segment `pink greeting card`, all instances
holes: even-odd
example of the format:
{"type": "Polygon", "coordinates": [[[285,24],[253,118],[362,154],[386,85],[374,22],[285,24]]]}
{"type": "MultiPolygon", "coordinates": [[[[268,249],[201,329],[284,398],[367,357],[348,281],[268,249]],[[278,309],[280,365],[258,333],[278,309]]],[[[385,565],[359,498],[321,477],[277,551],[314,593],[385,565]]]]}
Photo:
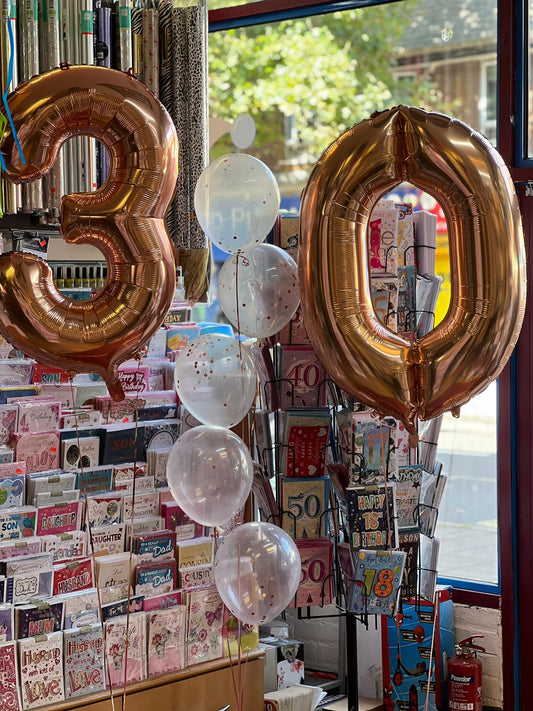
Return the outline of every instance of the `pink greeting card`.
{"type": "Polygon", "coordinates": [[[146,617],[144,611],[114,618],[105,623],[106,653],[108,672],[108,678],[112,687],[123,686],[124,682],[129,683],[140,681],[146,678],[146,617]],[[126,638],[128,642],[127,657],[126,659],[126,638]]]}
{"type": "Polygon", "coordinates": [[[37,513],[37,524],[36,533],[38,536],[43,535],[57,534],[80,530],[82,517],[83,505],[82,501],[76,501],[65,504],[59,504],[38,508],[37,513]]]}
{"type": "Polygon", "coordinates": [[[185,637],[187,608],[183,605],[177,605],[164,610],[154,611],[148,615],[148,676],[151,677],[182,669],[185,663],[185,637]]]}
{"type": "Polygon", "coordinates": [[[15,444],[15,460],[25,462],[27,473],[45,471],[56,469],[59,465],[59,446],[60,442],[59,431],[51,432],[18,433],[14,434],[12,442],[15,444]]]}
{"type": "Polygon", "coordinates": [[[11,711],[21,711],[22,707],[18,683],[16,642],[9,642],[0,645],[0,697],[4,709],[11,711]]]}
{"type": "Polygon", "coordinates": [[[203,588],[193,589],[188,592],[188,623],[186,643],[187,653],[187,666],[203,662],[223,656],[222,641],[223,616],[224,606],[216,587],[211,586],[203,588]]]}

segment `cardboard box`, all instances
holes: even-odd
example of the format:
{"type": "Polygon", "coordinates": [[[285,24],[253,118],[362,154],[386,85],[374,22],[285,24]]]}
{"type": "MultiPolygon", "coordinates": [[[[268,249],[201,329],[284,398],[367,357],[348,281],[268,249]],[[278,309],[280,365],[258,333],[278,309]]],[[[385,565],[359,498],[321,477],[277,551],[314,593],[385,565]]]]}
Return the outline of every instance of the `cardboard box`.
{"type": "Polygon", "coordinates": [[[394,618],[382,616],[382,651],[384,707],[389,710],[404,711],[447,711],[447,682],[445,661],[454,655],[453,613],[452,592],[450,587],[438,589],[436,609],[432,604],[422,601],[418,604],[403,604],[403,618],[398,628],[394,618]],[[429,699],[426,707],[426,698],[428,691],[428,673],[431,665],[431,677],[429,681],[429,699]]]}
{"type": "Polygon", "coordinates": [[[284,638],[267,637],[260,640],[260,647],[265,650],[265,692],[277,690],[304,683],[304,647],[303,642],[294,639],[284,638]],[[274,666],[273,653],[269,648],[275,649],[275,664],[274,666]]]}

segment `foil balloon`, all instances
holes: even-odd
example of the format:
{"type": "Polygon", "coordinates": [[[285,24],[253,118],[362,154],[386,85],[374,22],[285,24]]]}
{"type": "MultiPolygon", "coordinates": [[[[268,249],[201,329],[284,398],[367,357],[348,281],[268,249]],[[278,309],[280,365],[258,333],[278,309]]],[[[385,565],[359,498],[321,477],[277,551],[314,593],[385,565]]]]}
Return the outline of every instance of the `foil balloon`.
{"type": "Polygon", "coordinates": [[[506,166],[490,142],[463,123],[444,115],[410,107],[401,106],[376,114],[345,132],[325,151],[312,171],[301,201],[299,272],[304,320],[312,342],[326,370],[341,387],[381,414],[390,414],[401,420],[416,438],[416,419],[431,419],[448,410],[458,415],[459,408],[496,378],[508,360],[518,338],[524,314],[526,294],[525,250],[517,198],[506,166]],[[451,275],[451,302],[446,316],[436,328],[413,343],[384,326],[377,318],[372,305],[368,260],[367,230],[372,209],[380,197],[405,180],[432,195],[442,206],[448,225],[451,275]]]}
{"type": "Polygon", "coordinates": [[[20,85],[7,99],[26,163],[22,161],[9,125],[0,143],[7,169],[1,176],[15,183],[28,183],[40,177],[52,167],[64,142],[73,136],[88,135],[100,141],[108,152],[110,163],[108,179],[95,193],[66,195],[62,200],[61,231],[66,242],[94,245],[104,254],[108,265],[108,278],[104,287],[97,295],[86,301],[71,301],[55,289],[51,270],[46,261],[25,253],[13,252],[0,256],[0,332],[14,346],[39,362],[74,372],[97,372],[105,379],[112,397],[120,400],[124,394],[117,378],[117,365],[135,355],[161,325],[172,301],[175,288],[175,266],[172,244],[165,225],[165,212],[174,192],[177,175],[178,144],[175,129],[165,109],[142,83],[127,74],[101,67],[78,66],[52,70],[20,85]]]}

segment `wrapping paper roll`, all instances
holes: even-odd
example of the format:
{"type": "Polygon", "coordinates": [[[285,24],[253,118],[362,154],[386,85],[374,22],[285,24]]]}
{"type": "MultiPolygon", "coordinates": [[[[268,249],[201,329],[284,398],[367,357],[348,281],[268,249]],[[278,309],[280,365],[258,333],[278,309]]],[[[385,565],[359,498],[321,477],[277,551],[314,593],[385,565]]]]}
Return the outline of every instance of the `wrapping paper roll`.
{"type": "Polygon", "coordinates": [[[172,12],[172,58],[173,82],[175,102],[171,114],[177,130],[180,149],[180,159],[177,190],[174,205],[176,227],[172,235],[177,249],[207,249],[207,240],[194,214],[194,191],[197,180],[208,163],[208,104],[207,87],[208,77],[207,54],[207,8],[204,0],[175,0],[172,12]]]}
{"type": "MultiPolygon", "coordinates": [[[[106,0],[99,0],[96,6],[95,13],[95,65],[111,68],[113,61],[112,32],[112,9],[105,4],[106,0]]],[[[98,157],[97,166],[97,179],[100,186],[106,181],[109,170],[109,157],[106,151],[100,143],[97,152],[98,157]]]]}
{"type": "MultiPolygon", "coordinates": [[[[58,0],[41,0],[40,7],[39,37],[40,41],[40,72],[49,71],[60,66],[60,34],[58,4],[58,0]]],[[[60,159],[54,163],[49,173],[44,176],[42,180],[44,206],[55,216],[59,213],[63,191],[63,160],[60,159]]]]}
{"type": "Polygon", "coordinates": [[[96,36],[95,43],[95,63],[99,66],[104,66],[110,68],[112,65],[111,33],[112,19],[112,10],[101,2],[96,6],[95,17],[95,32],[96,36]]]}
{"type": "Polygon", "coordinates": [[[122,71],[128,72],[133,65],[132,45],[131,4],[131,0],[119,0],[115,4],[117,12],[116,30],[117,40],[117,58],[116,67],[122,71]]]}
{"type": "MultiPolygon", "coordinates": [[[[173,115],[174,99],[171,45],[172,35],[172,0],[161,0],[158,5],[159,35],[159,61],[160,67],[159,80],[160,84],[159,89],[159,98],[171,116],[173,115]]],[[[173,236],[176,231],[176,225],[174,205],[172,202],[167,210],[166,219],[167,225],[170,235],[173,236]]]]}
{"type": "MultiPolygon", "coordinates": [[[[38,9],[34,0],[19,0],[17,10],[19,61],[19,82],[27,81],[39,73],[39,44],[38,9]]],[[[40,211],[43,207],[42,190],[42,180],[38,180],[22,187],[22,207],[24,212],[40,211]]]]}
{"type": "MultiPolygon", "coordinates": [[[[60,26],[60,60],[64,63],[75,64],[74,47],[74,35],[76,35],[73,11],[74,13],[74,8],[70,0],[59,0],[60,26]]],[[[62,161],[64,168],[64,189],[66,194],[70,194],[79,190],[78,181],[78,170],[79,162],[77,152],[77,145],[75,140],[69,140],[63,146],[61,150],[62,161]]]]}
{"type": "MultiPolygon", "coordinates": [[[[9,62],[11,55],[11,46],[9,37],[8,24],[10,24],[13,35],[14,47],[17,48],[17,11],[16,0],[2,0],[1,10],[0,43],[0,66],[1,70],[0,77],[0,87],[2,95],[5,91],[14,89],[18,83],[18,65],[16,49],[13,56],[13,68],[11,84],[8,87],[9,62]]],[[[2,200],[2,208],[5,214],[15,214],[21,205],[21,191],[19,186],[1,180],[2,200]]]]}
{"type": "Polygon", "coordinates": [[[132,8],[132,64],[135,75],[138,79],[143,80],[143,54],[142,31],[142,0],[134,0],[134,4],[132,8]]]}
{"type": "MultiPolygon", "coordinates": [[[[94,27],[93,4],[93,0],[80,0],[79,13],[79,63],[86,65],[94,65],[94,27]]],[[[84,182],[80,189],[85,192],[91,192],[97,188],[96,149],[95,139],[83,136],[78,139],[80,147],[81,162],[84,169],[84,182]]]]}
{"type": "Polygon", "coordinates": [[[142,15],[143,58],[143,81],[148,88],[158,97],[159,93],[159,48],[158,25],[158,13],[156,9],[150,8],[143,10],[142,15]]]}

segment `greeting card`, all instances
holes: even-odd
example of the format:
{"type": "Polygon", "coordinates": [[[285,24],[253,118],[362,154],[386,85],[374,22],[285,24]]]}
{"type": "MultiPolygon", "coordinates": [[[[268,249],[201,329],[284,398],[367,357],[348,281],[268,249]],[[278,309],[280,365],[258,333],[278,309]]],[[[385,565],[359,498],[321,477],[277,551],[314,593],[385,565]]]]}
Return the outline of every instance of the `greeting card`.
{"type": "Polygon", "coordinates": [[[61,563],[54,565],[53,590],[53,595],[59,595],[74,592],[85,589],[92,588],[94,584],[93,558],[85,558],[79,560],[66,563],[61,563]]]}
{"type": "Polygon", "coordinates": [[[331,604],[332,598],[332,588],[333,578],[332,574],[333,544],[329,539],[301,539],[295,541],[301,558],[301,576],[295,598],[291,601],[290,606],[302,607],[331,604]]]}
{"type": "Polygon", "coordinates": [[[13,711],[22,711],[22,702],[20,694],[20,689],[18,681],[18,666],[16,642],[0,643],[0,698],[6,710],[13,711]]]}
{"type": "Polygon", "coordinates": [[[35,536],[35,530],[37,509],[32,506],[24,506],[0,511],[0,539],[15,539],[23,537],[35,536]]]}
{"type": "Polygon", "coordinates": [[[355,557],[354,582],[352,589],[348,609],[355,614],[376,614],[393,615],[397,604],[399,589],[402,579],[405,556],[404,551],[377,551],[360,549],[355,557]]]}
{"type": "Polygon", "coordinates": [[[160,561],[137,566],[136,571],[136,579],[135,590],[137,595],[144,595],[148,597],[170,592],[176,588],[177,577],[176,561],[174,559],[160,561]]]}
{"type": "Polygon", "coordinates": [[[21,473],[21,474],[7,478],[0,479],[0,509],[6,509],[23,506],[25,502],[25,475],[21,473]]]}
{"type": "Polygon", "coordinates": [[[122,504],[122,495],[118,493],[105,493],[101,494],[87,496],[86,501],[86,525],[93,527],[97,527],[105,525],[109,525],[121,522],[122,504]]]}
{"type": "Polygon", "coordinates": [[[348,507],[348,522],[352,549],[356,551],[361,548],[369,548],[388,549],[397,547],[398,541],[398,533],[396,513],[395,484],[390,483],[371,486],[360,485],[347,487],[346,492],[348,507]]]}
{"type": "Polygon", "coordinates": [[[18,406],[14,404],[4,404],[0,406],[0,444],[5,445],[9,444],[11,438],[15,432],[18,414],[18,406]]]}
{"type": "Polygon", "coordinates": [[[19,605],[14,608],[14,620],[17,639],[31,637],[35,637],[44,634],[61,631],[63,623],[64,605],[63,601],[47,602],[43,602],[36,603],[31,603],[23,605],[19,605]]]}
{"type": "Polygon", "coordinates": [[[115,524],[100,526],[91,528],[91,536],[90,538],[93,555],[110,555],[118,553],[123,553],[125,549],[126,533],[126,523],[115,523],[115,524]]]}
{"type": "Polygon", "coordinates": [[[187,607],[182,605],[177,605],[164,610],[155,611],[147,615],[148,623],[148,676],[151,677],[181,669],[185,663],[185,640],[187,607]]]}
{"type": "Polygon", "coordinates": [[[16,460],[25,462],[27,472],[37,472],[50,470],[58,467],[59,463],[59,431],[52,432],[43,432],[15,433],[12,440],[15,446],[15,454],[16,460]]]}
{"type": "Polygon", "coordinates": [[[187,596],[188,614],[188,622],[186,642],[187,656],[187,666],[217,658],[223,656],[222,645],[223,611],[224,606],[216,587],[212,586],[204,588],[194,589],[188,592],[187,596]]]}
{"type": "Polygon", "coordinates": [[[328,408],[291,408],[285,412],[283,443],[283,456],[284,470],[287,477],[303,477],[324,476],[327,457],[327,449],[330,435],[331,417],[328,408]]]}
{"type": "Polygon", "coordinates": [[[141,681],[146,678],[146,619],[144,611],[125,616],[113,618],[105,623],[105,640],[108,677],[112,687],[122,687],[126,683],[141,681]],[[126,661],[126,640],[128,641],[126,661]]]}
{"type": "Polygon", "coordinates": [[[64,699],[63,662],[63,637],[61,632],[56,632],[41,637],[19,640],[19,662],[23,709],[31,709],[50,704],[56,704],[64,699]]]}
{"type": "Polygon", "coordinates": [[[101,624],[95,624],[81,628],[65,630],[64,635],[64,662],[65,694],[66,698],[74,698],[86,694],[104,690],[106,686],[104,663],[104,644],[102,628],[101,624]]]}
{"type": "Polygon", "coordinates": [[[329,482],[329,477],[298,477],[298,478],[282,478],[282,509],[281,514],[282,528],[294,538],[326,538],[328,526],[329,482]]]}
{"type": "Polygon", "coordinates": [[[50,506],[41,507],[37,509],[37,518],[36,535],[56,534],[80,530],[82,521],[83,504],[79,501],[68,503],[62,503],[50,506]]]}
{"type": "Polygon", "coordinates": [[[312,346],[282,346],[281,351],[281,368],[279,382],[281,409],[286,410],[291,407],[318,407],[326,405],[326,381],[327,375],[312,346]]]}
{"type": "Polygon", "coordinates": [[[18,405],[18,416],[16,428],[16,432],[49,432],[58,429],[61,412],[61,403],[57,400],[40,399],[36,397],[34,398],[22,398],[13,403],[18,405]]]}

